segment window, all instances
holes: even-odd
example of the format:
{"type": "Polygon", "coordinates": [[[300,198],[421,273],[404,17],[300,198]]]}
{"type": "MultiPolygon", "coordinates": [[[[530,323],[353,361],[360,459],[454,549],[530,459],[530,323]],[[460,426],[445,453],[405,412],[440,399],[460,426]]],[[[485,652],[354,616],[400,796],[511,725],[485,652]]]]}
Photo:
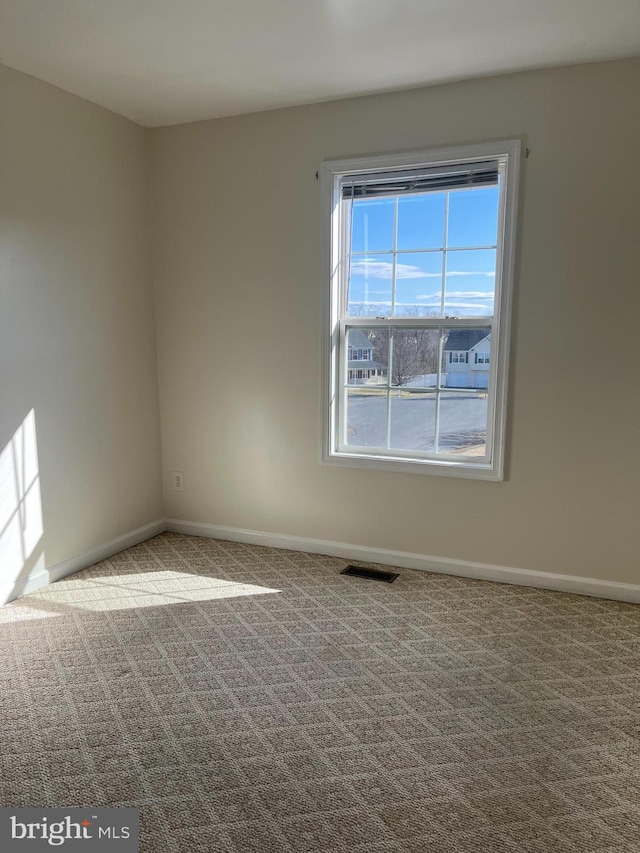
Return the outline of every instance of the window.
{"type": "Polygon", "coordinates": [[[511,141],[420,153],[326,162],[322,166],[323,207],[326,227],[326,301],[327,307],[324,460],[331,463],[502,480],[510,309],[520,142],[511,141]],[[347,367],[362,351],[369,363],[368,381],[347,367]],[[474,364],[489,365],[480,388],[474,364]],[[491,352],[468,354],[482,340],[491,352]]]}
{"type": "Polygon", "coordinates": [[[348,359],[350,361],[364,361],[371,360],[371,349],[356,349],[355,347],[349,346],[348,359]]]}

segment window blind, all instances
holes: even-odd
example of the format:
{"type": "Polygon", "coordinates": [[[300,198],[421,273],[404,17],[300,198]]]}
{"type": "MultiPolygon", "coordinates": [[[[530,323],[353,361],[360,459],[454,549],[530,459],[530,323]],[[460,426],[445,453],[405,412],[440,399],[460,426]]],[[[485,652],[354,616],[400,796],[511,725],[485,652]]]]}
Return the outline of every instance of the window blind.
{"type": "Polygon", "coordinates": [[[497,186],[499,177],[498,161],[484,161],[467,164],[459,164],[451,166],[440,166],[417,169],[401,169],[385,172],[358,174],[344,176],[341,181],[341,195],[343,199],[356,199],[403,195],[417,193],[441,191],[478,186],[497,186]]]}

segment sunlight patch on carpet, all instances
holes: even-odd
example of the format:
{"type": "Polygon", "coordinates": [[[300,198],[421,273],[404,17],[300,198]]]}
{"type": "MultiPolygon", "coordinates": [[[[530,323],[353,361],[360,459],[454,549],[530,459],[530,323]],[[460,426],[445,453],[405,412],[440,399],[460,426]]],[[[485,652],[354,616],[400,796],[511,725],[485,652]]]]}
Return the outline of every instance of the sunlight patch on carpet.
{"type": "Polygon", "coordinates": [[[44,605],[61,605],[99,612],[145,607],[151,607],[267,594],[281,592],[276,589],[186,573],[167,570],[134,574],[116,574],[109,576],[65,580],[52,585],[29,596],[30,602],[39,601],[44,605]]]}

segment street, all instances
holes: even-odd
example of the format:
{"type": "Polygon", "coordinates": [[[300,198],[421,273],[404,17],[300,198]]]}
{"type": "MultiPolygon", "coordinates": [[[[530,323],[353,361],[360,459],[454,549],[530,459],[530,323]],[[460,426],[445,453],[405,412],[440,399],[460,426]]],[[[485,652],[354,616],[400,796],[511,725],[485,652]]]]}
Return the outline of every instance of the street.
{"type": "MultiPolygon", "coordinates": [[[[486,436],[487,400],[485,393],[448,391],[441,393],[439,433],[439,452],[460,451],[464,448],[484,443],[486,436]]],[[[390,448],[395,449],[429,451],[434,451],[436,407],[435,393],[427,396],[403,392],[402,397],[392,390],[390,401],[391,408],[390,429],[390,448]]],[[[387,399],[378,392],[366,395],[350,392],[347,409],[348,444],[362,446],[383,448],[387,447],[387,399]]]]}

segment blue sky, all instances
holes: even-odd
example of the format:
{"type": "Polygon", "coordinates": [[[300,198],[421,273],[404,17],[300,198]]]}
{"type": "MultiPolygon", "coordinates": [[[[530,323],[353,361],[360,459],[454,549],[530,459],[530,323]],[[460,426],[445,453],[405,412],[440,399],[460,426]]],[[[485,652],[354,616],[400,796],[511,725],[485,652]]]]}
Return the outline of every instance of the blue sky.
{"type": "MultiPolygon", "coordinates": [[[[493,312],[496,254],[495,248],[475,248],[495,245],[497,231],[498,187],[449,191],[449,211],[446,236],[445,231],[445,193],[424,193],[399,198],[395,291],[397,315],[413,312],[428,315],[440,314],[444,286],[445,314],[455,316],[490,316],[493,312]],[[446,274],[443,281],[443,249],[446,249],[446,274]]],[[[392,296],[395,198],[353,201],[351,273],[349,287],[349,302],[352,313],[361,313],[363,304],[367,306],[366,314],[375,314],[378,306],[380,315],[388,314],[392,296]]]]}

